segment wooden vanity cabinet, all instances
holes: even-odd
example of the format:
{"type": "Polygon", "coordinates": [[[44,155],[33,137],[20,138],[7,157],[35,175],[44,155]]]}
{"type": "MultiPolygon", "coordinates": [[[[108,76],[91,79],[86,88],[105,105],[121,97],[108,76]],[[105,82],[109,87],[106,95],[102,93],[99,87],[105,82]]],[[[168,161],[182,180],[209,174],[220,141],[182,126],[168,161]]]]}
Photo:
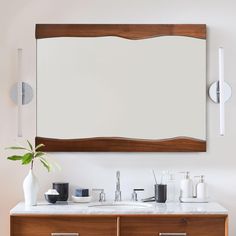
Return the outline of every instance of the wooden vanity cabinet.
{"type": "Polygon", "coordinates": [[[227,230],[226,218],[221,216],[207,216],[201,215],[195,216],[179,216],[165,215],[167,216],[162,216],[134,217],[125,217],[121,218],[120,227],[120,235],[123,236],[227,236],[226,228],[227,230]]]}
{"type": "Polygon", "coordinates": [[[11,236],[228,236],[227,215],[175,215],[168,214],[164,215],[87,215],[11,215],[11,236]]]}
{"type": "Polygon", "coordinates": [[[11,236],[117,236],[117,218],[112,216],[108,217],[98,216],[88,216],[54,215],[48,215],[42,216],[40,215],[34,216],[28,215],[30,216],[11,216],[11,236]]]}

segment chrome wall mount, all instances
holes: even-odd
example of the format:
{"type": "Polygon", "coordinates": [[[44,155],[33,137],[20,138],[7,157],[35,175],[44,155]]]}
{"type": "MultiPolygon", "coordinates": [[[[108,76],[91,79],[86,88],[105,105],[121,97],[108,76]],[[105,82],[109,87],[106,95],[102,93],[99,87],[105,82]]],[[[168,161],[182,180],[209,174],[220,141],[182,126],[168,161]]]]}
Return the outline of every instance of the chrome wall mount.
{"type": "Polygon", "coordinates": [[[28,83],[24,82],[22,82],[22,86],[21,86],[17,83],[15,83],[12,87],[10,92],[10,96],[12,100],[15,104],[18,104],[18,85],[22,88],[21,97],[21,101],[22,105],[24,105],[28,104],[32,101],[33,97],[33,88],[28,83]]]}
{"type": "Polygon", "coordinates": [[[220,94],[222,94],[222,100],[225,104],[226,101],[228,101],[232,94],[231,88],[229,84],[225,82],[223,84],[223,88],[220,89],[220,85],[219,81],[215,81],[217,82],[212,83],[209,89],[209,95],[212,101],[216,103],[220,103],[220,94]],[[222,92],[223,90],[223,94],[222,92]]]}
{"type": "Polygon", "coordinates": [[[224,50],[221,46],[219,49],[219,80],[211,84],[210,88],[209,89],[209,96],[213,102],[217,103],[221,106],[219,106],[220,128],[220,135],[223,136],[224,136],[225,132],[225,108],[224,106],[226,101],[228,101],[232,94],[232,90],[229,84],[224,81],[224,50]]]}

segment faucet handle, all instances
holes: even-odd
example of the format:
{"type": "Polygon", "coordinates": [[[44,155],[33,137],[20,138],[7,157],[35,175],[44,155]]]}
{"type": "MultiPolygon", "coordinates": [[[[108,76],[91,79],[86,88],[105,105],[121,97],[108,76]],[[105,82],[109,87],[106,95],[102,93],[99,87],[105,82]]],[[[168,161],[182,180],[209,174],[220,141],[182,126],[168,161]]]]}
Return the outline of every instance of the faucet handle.
{"type": "Polygon", "coordinates": [[[133,189],[131,200],[134,201],[138,201],[138,198],[137,191],[144,191],[144,189],[140,189],[137,188],[133,189]]]}
{"type": "Polygon", "coordinates": [[[92,191],[99,191],[100,192],[99,195],[99,202],[105,202],[106,200],[104,189],[92,189],[92,191]]]}

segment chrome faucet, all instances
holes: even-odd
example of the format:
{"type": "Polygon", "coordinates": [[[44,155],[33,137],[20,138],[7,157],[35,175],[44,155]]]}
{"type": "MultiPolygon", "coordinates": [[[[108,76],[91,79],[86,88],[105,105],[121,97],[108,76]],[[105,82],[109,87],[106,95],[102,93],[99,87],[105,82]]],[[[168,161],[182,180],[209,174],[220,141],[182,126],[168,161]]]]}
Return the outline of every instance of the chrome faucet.
{"type": "Polygon", "coordinates": [[[116,174],[116,186],[115,197],[115,201],[121,201],[121,197],[120,184],[120,171],[117,171],[116,174]]]}

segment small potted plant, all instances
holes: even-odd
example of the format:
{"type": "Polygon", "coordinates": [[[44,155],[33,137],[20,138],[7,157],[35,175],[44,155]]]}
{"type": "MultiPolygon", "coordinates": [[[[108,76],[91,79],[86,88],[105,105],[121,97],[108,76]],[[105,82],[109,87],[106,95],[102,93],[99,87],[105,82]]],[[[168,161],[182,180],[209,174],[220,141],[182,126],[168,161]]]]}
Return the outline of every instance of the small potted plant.
{"type": "Polygon", "coordinates": [[[44,144],[40,144],[33,148],[33,146],[27,139],[28,147],[17,146],[9,147],[6,149],[17,150],[21,150],[25,152],[23,155],[13,155],[6,158],[13,161],[21,161],[22,166],[23,165],[30,165],[30,169],[28,174],[24,180],[23,185],[24,195],[25,201],[25,205],[29,206],[33,206],[37,204],[37,196],[39,188],[39,183],[37,178],[34,173],[34,161],[39,160],[47,170],[48,172],[51,170],[51,166],[45,157],[47,153],[40,151],[40,147],[41,148],[45,146],[44,144]]]}

